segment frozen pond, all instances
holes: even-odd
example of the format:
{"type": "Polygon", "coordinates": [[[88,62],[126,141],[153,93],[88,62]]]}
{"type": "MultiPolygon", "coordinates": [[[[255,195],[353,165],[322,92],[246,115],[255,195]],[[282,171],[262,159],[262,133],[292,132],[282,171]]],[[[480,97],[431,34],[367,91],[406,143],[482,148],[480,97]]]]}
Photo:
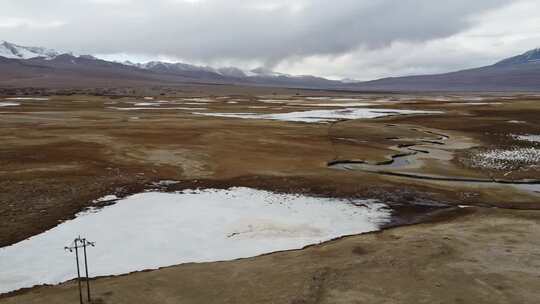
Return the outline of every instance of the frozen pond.
{"type": "Polygon", "coordinates": [[[354,108],[346,108],[348,109],[330,110],[314,110],[285,113],[267,114],[245,113],[203,113],[195,112],[192,114],[199,115],[233,118],[254,119],[263,119],[287,121],[297,122],[316,123],[332,122],[344,119],[350,119],[373,118],[382,117],[391,115],[410,114],[429,114],[442,113],[438,111],[399,110],[389,109],[376,109],[354,108]]]}
{"type": "Polygon", "coordinates": [[[299,248],[342,236],[378,230],[384,224],[390,221],[390,210],[383,204],[367,200],[349,200],[274,193],[246,188],[232,188],[227,190],[188,190],[176,193],[146,192],[130,196],[102,209],[80,213],[75,219],[67,221],[48,231],[8,247],[0,248],[0,294],[11,291],[40,284],[55,284],[76,277],[73,253],[66,252],[63,248],[71,243],[74,238],[79,235],[97,243],[95,247],[89,249],[90,276],[113,275],[183,263],[228,260],[253,256],[276,251],[299,248]]]}

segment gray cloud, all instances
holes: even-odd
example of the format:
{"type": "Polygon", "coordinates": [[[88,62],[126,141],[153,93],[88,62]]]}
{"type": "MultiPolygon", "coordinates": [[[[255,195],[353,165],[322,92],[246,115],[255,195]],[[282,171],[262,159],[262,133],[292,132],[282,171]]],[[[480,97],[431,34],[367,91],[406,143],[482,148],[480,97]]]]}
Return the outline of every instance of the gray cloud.
{"type": "Polygon", "coordinates": [[[164,55],[203,63],[254,61],[272,67],[284,62],[314,56],[341,56],[361,49],[368,50],[389,48],[394,43],[423,43],[453,36],[476,25],[479,15],[515,2],[510,0],[456,0],[444,2],[429,0],[338,0],[334,1],[320,0],[274,0],[159,0],[152,1],[134,0],[59,0],[55,1],[27,0],[2,0],[0,19],[10,18],[19,22],[12,22],[11,27],[0,25],[0,38],[25,44],[40,45],[86,53],[128,53],[152,55],[164,55]]]}

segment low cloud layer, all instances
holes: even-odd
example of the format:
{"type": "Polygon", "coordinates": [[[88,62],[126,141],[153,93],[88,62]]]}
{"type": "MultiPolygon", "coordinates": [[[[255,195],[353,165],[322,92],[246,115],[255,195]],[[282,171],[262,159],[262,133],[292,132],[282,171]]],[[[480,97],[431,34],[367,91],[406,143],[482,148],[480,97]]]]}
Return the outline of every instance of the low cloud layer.
{"type": "MultiPolygon", "coordinates": [[[[455,40],[456,48],[450,55],[466,55],[470,50],[459,37],[479,29],[482,36],[495,35],[493,39],[499,39],[500,30],[525,22],[540,24],[539,18],[520,10],[520,6],[540,5],[540,0],[513,1],[509,0],[454,0],[446,3],[429,0],[339,0],[335,1],[317,0],[286,1],[282,0],[163,0],[148,1],[138,0],[90,0],[72,1],[4,0],[0,6],[0,39],[27,45],[36,45],[94,54],[127,54],[135,58],[154,58],[163,57],[204,64],[219,65],[235,64],[245,67],[259,65],[302,74],[310,73],[334,77],[372,78],[385,75],[393,66],[399,66],[399,74],[428,70],[439,71],[449,67],[447,62],[437,67],[432,58],[441,56],[435,51],[455,40]],[[492,33],[481,27],[492,21],[488,18],[504,20],[508,23],[496,27],[492,33]],[[508,10],[514,13],[519,20],[503,14],[508,10]],[[420,57],[411,60],[415,53],[420,57]],[[331,69],[331,64],[341,65],[331,69]]],[[[473,45],[479,37],[469,37],[473,45]]],[[[493,58],[490,53],[482,59],[493,58]]]]}

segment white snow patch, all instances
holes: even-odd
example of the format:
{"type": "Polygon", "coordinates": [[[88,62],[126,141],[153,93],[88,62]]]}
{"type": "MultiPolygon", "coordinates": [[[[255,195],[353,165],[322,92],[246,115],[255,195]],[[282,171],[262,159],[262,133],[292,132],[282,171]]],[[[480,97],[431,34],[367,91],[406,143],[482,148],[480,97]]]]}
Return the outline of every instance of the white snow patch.
{"type": "Polygon", "coordinates": [[[364,101],[368,101],[364,98],[333,98],[330,100],[340,102],[353,102],[364,101]]]}
{"type": "Polygon", "coordinates": [[[365,106],[369,106],[373,104],[362,102],[351,103],[353,102],[350,103],[318,103],[314,104],[302,103],[288,103],[288,105],[303,106],[326,107],[346,107],[365,106]]]}
{"type": "Polygon", "coordinates": [[[392,115],[407,114],[426,114],[443,113],[438,111],[399,110],[379,109],[346,108],[348,109],[330,110],[316,110],[296,112],[271,114],[241,113],[205,113],[195,112],[191,114],[219,117],[253,119],[262,119],[288,121],[295,122],[318,123],[333,122],[342,119],[351,119],[374,118],[392,115]]]}
{"type": "Polygon", "coordinates": [[[48,231],[7,247],[0,248],[0,294],[11,291],[40,284],[55,284],[74,278],[76,274],[73,253],[66,252],[63,248],[71,243],[79,234],[97,245],[88,249],[90,277],[122,274],[140,270],[157,268],[181,263],[219,261],[255,256],[276,251],[295,249],[343,236],[378,230],[384,224],[389,222],[391,214],[386,205],[369,200],[350,200],[275,193],[246,188],[232,188],[228,190],[188,190],[176,193],[148,192],[138,194],[119,200],[116,204],[78,214],[75,219],[67,221],[48,231]]]}
{"type": "Polygon", "coordinates": [[[160,180],[162,181],[152,183],[155,186],[167,186],[174,185],[180,183],[179,181],[171,180],[160,180]]]}
{"type": "Polygon", "coordinates": [[[466,106],[483,105],[499,105],[503,103],[499,102],[452,102],[454,103],[449,103],[446,105],[461,106],[466,106]]]}
{"type": "Polygon", "coordinates": [[[332,98],[330,97],[307,97],[304,99],[309,100],[329,100],[332,98]]]}
{"type": "Polygon", "coordinates": [[[540,135],[530,134],[526,134],[528,135],[513,135],[513,137],[517,140],[522,141],[526,141],[531,142],[540,143],[540,135]]]}
{"type": "Polygon", "coordinates": [[[0,107],[18,106],[20,106],[20,103],[10,102],[0,102],[0,107]]]}
{"type": "Polygon", "coordinates": [[[135,103],[134,106],[144,107],[147,106],[159,106],[159,104],[157,103],[141,102],[137,103],[135,103]]]}
{"type": "Polygon", "coordinates": [[[540,164],[540,149],[534,148],[527,148],[515,147],[511,149],[494,149],[478,153],[471,157],[471,163],[472,167],[486,168],[498,170],[502,170],[515,169],[525,165],[527,166],[540,164]]]}
{"type": "Polygon", "coordinates": [[[203,110],[207,110],[207,108],[185,107],[172,107],[168,108],[156,107],[134,107],[130,108],[114,107],[108,107],[109,109],[113,109],[122,111],[141,110],[198,110],[196,111],[203,110]]]}
{"type": "Polygon", "coordinates": [[[183,98],[184,101],[202,102],[213,102],[214,100],[207,98],[183,98]]]}
{"type": "Polygon", "coordinates": [[[49,98],[39,97],[12,97],[10,98],[5,98],[5,100],[20,100],[25,101],[23,100],[40,101],[45,101],[49,100],[49,98]]]}
{"type": "Polygon", "coordinates": [[[115,195],[106,195],[106,196],[99,198],[93,201],[93,203],[105,202],[108,201],[116,200],[119,198],[115,195]]]}

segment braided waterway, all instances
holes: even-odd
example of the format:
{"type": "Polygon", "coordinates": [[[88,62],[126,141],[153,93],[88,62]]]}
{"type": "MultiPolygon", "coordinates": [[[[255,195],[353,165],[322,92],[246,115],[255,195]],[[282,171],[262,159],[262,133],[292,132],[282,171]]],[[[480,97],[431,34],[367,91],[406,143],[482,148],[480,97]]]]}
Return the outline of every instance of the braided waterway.
{"type": "MultiPolygon", "coordinates": [[[[483,187],[491,185],[504,185],[525,193],[536,196],[540,196],[540,179],[536,178],[520,179],[488,178],[434,174],[407,171],[407,169],[420,168],[422,161],[418,158],[433,155],[445,150],[439,147],[446,147],[446,141],[451,138],[448,135],[418,128],[412,128],[412,130],[437,137],[434,139],[422,138],[416,139],[414,143],[399,144],[390,148],[399,152],[393,155],[386,161],[374,163],[369,163],[362,160],[341,160],[337,159],[327,162],[327,166],[330,168],[349,171],[359,171],[376,174],[429,181],[449,182],[455,185],[467,185],[475,187],[483,187]]],[[[535,135],[519,136],[520,140],[534,141],[536,139],[535,135]]],[[[394,137],[387,140],[402,141],[411,140],[409,139],[394,137]]],[[[348,140],[345,138],[340,138],[340,140],[348,140]]]]}

